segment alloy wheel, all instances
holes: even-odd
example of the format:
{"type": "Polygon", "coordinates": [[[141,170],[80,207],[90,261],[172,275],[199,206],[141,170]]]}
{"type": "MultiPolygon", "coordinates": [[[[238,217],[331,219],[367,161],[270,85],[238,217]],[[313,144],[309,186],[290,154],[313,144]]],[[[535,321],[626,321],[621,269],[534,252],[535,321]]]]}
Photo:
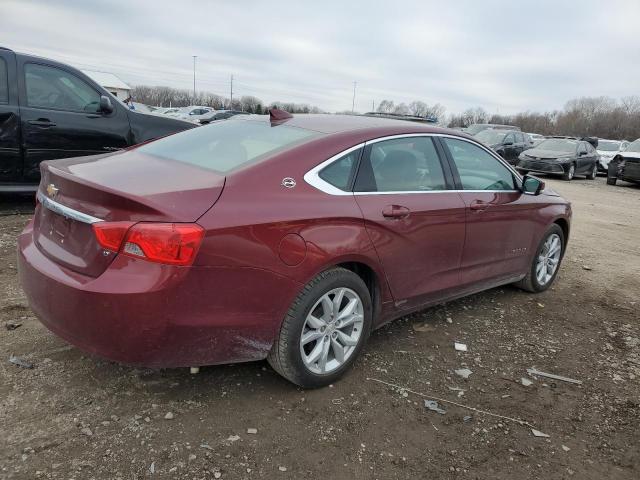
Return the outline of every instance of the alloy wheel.
{"type": "Polygon", "coordinates": [[[300,337],[300,351],[304,365],[311,372],[317,374],[328,374],[343,366],[355,350],[362,335],[364,322],[364,309],[362,300],[356,292],[348,288],[336,288],[326,293],[314,304],[306,318],[300,337]]]}
{"type": "Polygon", "coordinates": [[[538,256],[535,271],[538,283],[542,286],[546,285],[553,277],[558,267],[560,259],[562,247],[562,243],[559,235],[553,232],[546,240],[538,256]]]}
{"type": "Polygon", "coordinates": [[[569,180],[573,179],[575,172],[575,167],[572,163],[572,165],[570,165],[570,170],[569,168],[568,176],[569,180]]]}

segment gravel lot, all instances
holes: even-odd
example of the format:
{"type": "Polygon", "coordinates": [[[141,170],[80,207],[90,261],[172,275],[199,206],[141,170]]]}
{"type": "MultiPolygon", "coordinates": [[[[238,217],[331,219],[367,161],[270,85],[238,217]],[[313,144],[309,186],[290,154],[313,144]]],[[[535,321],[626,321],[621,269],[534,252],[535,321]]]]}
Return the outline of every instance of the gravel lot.
{"type": "Polygon", "coordinates": [[[573,202],[574,220],[567,255],[554,288],[537,296],[507,286],[406,317],[375,332],[358,364],[341,382],[323,390],[302,391],[278,377],[265,362],[204,368],[195,376],[187,370],[150,370],[131,368],[87,356],[49,333],[31,314],[16,279],[15,239],[29,218],[31,200],[0,196],[0,478],[129,479],[150,477],[195,479],[310,478],[360,479],[413,478],[515,478],[640,479],[640,298],[640,188],[626,184],[610,188],[602,177],[594,181],[546,181],[573,202]],[[369,380],[377,378],[422,393],[505,416],[522,419],[550,437],[534,437],[529,426],[441,402],[445,415],[425,409],[421,396],[369,380]],[[528,376],[527,367],[582,380],[580,385],[528,376]],[[35,365],[32,370],[14,366],[7,360],[12,353],[35,365]],[[453,350],[454,339],[468,344],[468,353],[453,350]],[[473,372],[466,381],[453,371],[465,367],[473,372]],[[9,323],[22,324],[13,330],[4,327],[9,323]],[[533,382],[525,387],[522,376],[533,382]]]}

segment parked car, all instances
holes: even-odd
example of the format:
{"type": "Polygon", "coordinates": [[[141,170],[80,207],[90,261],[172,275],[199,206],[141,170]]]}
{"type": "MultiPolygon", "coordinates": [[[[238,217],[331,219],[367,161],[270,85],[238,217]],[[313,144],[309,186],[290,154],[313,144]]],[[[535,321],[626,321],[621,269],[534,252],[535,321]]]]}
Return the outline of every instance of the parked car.
{"type": "Polygon", "coordinates": [[[527,135],[519,131],[487,129],[476,134],[475,138],[479,141],[490,147],[511,164],[515,164],[519,156],[522,152],[530,147],[530,142],[527,135]]]}
{"type": "Polygon", "coordinates": [[[172,108],[168,108],[161,112],[158,112],[164,115],[171,116],[177,116],[181,114],[181,109],[179,108],[174,107],[172,108]]]}
{"type": "Polygon", "coordinates": [[[609,162],[620,153],[624,152],[629,147],[629,142],[625,140],[621,141],[615,140],[598,139],[597,151],[599,155],[598,170],[602,172],[607,172],[608,168],[609,162]]]}
{"type": "Polygon", "coordinates": [[[625,151],[618,153],[608,165],[607,180],[607,184],[611,185],[615,185],[618,179],[629,182],[640,183],[640,138],[627,145],[625,151]]]}
{"type": "Polygon", "coordinates": [[[178,118],[196,123],[199,123],[202,118],[206,118],[216,111],[212,107],[193,106],[189,106],[191,107],[186,107],[179,112],[177,116],[178,118]]]}
{"type": "Polygon", "coordinates": [[[304,387],[319,387],[336,381],[357,360],[371,331],[392,320],[429,306],[500,285],[513,283],[530,292],[542,292],[553,283],[566,247],[571,219],[570,204],[534,177],[521,177],[496,153],[466,135],[410,122],[361,116],[298,115],[272,110],[269,116],[238,116],[99,158],[93,157],[44,162],[35,215],[18,239],[18,268],[21,285],[34,312],[49,329],[81,349],[116,361],[153,367],[194,366],[265,359],[288,380],[304,387]]]}
{"type": "Polygon", "coordinates": [[[434,116],[422,116],[416,115],[395,113],[381,112],[367,112],[362,115],[377,118],[384,118],[400,120],[409,121],[434,125],[438,124],[438,118],[434,116]]]}
{"type": "Polygon", "coordinates": [[[207,124],[213,121],[227,119],[232,117],[236,115],[249,115],[245,112],[232,110],[218,110],[211,113],[200,118],[199,123],[202,124],[207,124]]]}
{"type": "Polygon", "coordinates": [[[48,59],[17,53],[5,48],[0,49],[0,191],[34,191],[40,179],[39,163],[43,160],[99,154],[125,148],[135,144],[191,128],[192,124],[178,120],[141,113],[129,109],[85,74],[74,68],[48,59]]]}
{"type": "Polygon", "coordinates": [[[537,145],[543,141],[546,137],[540,134],[530,133],[528,133],[528,134],[530,141],[530,146],[533,147],[537,146],[537,145]]]}
{"type": "Polygon", "coordinates": [[[516,126],[496,124],[473,124],[465,128],[465,133],[474,136],[480,132],[487,129],[500,129],[513,130],[520,131],[521,129],[516,126]]]}
{"type": "Polygon", "coordinates": [[[520,154],[516,168],[524,174],[531,172],[561,175],[564,180],[571,180],[576,175],[582,175],[591,180],[596,179],[598,155],[594,147],[587,141],[570,137],[549,137],[535,147],[520,154]]]}

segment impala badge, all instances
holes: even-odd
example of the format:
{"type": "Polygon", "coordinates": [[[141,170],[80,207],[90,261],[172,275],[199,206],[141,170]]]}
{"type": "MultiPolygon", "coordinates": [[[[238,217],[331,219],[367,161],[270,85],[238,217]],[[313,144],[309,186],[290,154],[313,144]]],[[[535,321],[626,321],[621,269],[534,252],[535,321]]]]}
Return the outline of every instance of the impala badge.
{"type": "Polygon", "coordinates": [[[293,178],[289,177],[287,177],[282,180],[282,186],[286,187],[287,188],[293,188],[296,186],[296,182],[293,178]]]}
{"type": "Polygon", "coordinates": [[[47,193],[50,198],[55,198],[59,190],[60,189],[56,188],[54,184],[48,184],[46,189],[47,193]]]}

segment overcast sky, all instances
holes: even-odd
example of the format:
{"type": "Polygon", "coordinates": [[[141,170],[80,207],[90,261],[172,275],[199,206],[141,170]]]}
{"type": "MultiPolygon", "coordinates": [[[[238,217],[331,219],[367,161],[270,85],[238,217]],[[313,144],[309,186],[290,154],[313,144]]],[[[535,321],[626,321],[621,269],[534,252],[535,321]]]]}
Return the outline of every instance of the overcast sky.
{"type": "Polygon", "coordinates": [[[457,113],[469,107],[481,106],[492,113],[512,113],[525,110],[541,111],[561,108],[567,100],[580,96],[623,96],[640,94],[640,0],[578,1],[441,1],[366,1],[242,0],[226,1],[60,0],[54,1],[0,0],[0,43],[15,50],[49,57],[80,67],[113,72],[129,83],[193,88],[193,55],[197,55],[196,89],[229,96],[229,75],[234,74],[234,95],[255,95],[267,103],[274,100],[305,102],[329,111],[351,110],[353,82],[357,81],[356,110],[365,112],[385,98],[400,103],[415,100],[443,104],[449,113],[457,113]]]}

